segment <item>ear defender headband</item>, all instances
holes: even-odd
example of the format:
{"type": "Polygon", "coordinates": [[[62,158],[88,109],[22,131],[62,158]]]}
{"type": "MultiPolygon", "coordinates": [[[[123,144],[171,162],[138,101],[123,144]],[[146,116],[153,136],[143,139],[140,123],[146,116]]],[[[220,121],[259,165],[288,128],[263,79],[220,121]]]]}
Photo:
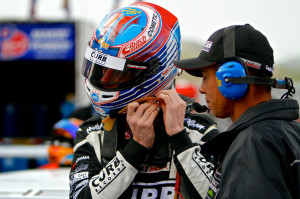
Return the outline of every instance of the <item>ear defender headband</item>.
{"type": "Polygon", "coordinates": [[[251,76],[248,76],[248,72],[247,67],[242,59],[236,57],[235,52],[235,28],[238,26],[230,26],[224,29],[223,37],[224,55],[224,61],[219,68],[216,73],[216,79],[219,90],[223,96],[227,98],[232,100],[236,100],[244,97],[248,90],[248,84],[258,84],[269,85],[275,88],[284,89],[288,89],[287,93],[286,93],[280,98],[286,98],[290,97],[295,93],[295,89],[293,85],[292,79],[287,77],[283,80],[278,80],[274,78],[267,78],[251,76]]]}
{"type": "Polygon", "coordinates": [[[245,82],[241,83],[237,83],[231,80],[236,80],[237,78],[246,77],[248,72],[247,68],[244,64],[244,62],[235,56],[235,30],[236,26],[230,26],[225,28],[223,34],[224,57],[224,63],[220,67],[216,73],[216,78],[219,90],[223,96],[229,99],[234,100],[242,98],[246,93],[248,89],[248,84],[245,82]]]}

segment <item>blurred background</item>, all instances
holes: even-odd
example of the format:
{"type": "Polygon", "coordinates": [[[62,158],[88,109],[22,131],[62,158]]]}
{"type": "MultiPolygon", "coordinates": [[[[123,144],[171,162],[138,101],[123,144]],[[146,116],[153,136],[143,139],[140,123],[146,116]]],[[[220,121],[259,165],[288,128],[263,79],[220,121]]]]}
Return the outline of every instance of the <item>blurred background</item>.
{"type": "MultiPolygon", "coordinates": [[[[2,75],[0,82],[1,87],[0,122],[0,172],[39,167],[48,162],[48,142],[54,124],[61,119],[67,118],[74,109],[87,106],[89,102],[84,89],[83,79],[80,70],[86,45],[100,20],[109,12],[119,7],[128,5],[135,1],[122,0],[4,0],[0,0],[0,64],[2,75]]],[[[266,35],[274,51],[275,61],[275,77],[280,78],[289,77],[293,78],[296,91],[299,90],[300,72],[298,65],[300,58],[300,28],[299,24],[300,14],[300,0],[283,0],[213,0],[208,1],[196,0],[148,0],[152,2],[166,8],[179,18],[182,37],[182,58],[188,58],[198,56],[199,52],[207,38],[215,31],[229,25],[249,23],[266,35]]],[[[205,104],[204,98],[197,93],[201,80],[184,73],[177,79],[178,89],[197,98],[200,103],[205,104]]],[[[275,98],[279,98],[286,91],[278,90],[273,93],[275,98]]],[[[297,91],[293,98],[299,99],[300,95],[297,91]]],[[[226,125],[220,128],[226,129],[226,125]]]]}

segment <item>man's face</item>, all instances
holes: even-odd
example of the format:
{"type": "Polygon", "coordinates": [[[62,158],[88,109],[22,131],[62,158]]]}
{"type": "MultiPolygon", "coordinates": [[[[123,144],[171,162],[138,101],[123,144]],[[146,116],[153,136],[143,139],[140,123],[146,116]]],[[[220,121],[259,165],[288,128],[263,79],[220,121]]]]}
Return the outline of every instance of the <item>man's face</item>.
{"type": "Polygon", "coordinates": [[[205,98],[207,103],[207,105],[210,110],[212,114],[219,118],[223,118],[230,117],[231,109],[231,105],[230,100],[224,97],[219,91],[216,79],[216,72],[218,68],[216,67],[208,67],[202,69],[203,79],[201,86],[199,90],[201,94],[205,94],[205,98]]]}

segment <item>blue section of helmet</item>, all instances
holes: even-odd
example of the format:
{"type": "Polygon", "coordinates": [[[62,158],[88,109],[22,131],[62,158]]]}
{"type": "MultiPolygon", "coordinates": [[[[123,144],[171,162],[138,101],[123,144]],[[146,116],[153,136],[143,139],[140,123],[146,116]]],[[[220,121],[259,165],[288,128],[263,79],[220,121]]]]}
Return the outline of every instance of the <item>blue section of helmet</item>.
{"type": "Polygon", "coordinates": [[[141,27],[141,26],[135,24],[133,25],[132,25],[128,28],[122,32],[120,33],[119,33],[114,42],[114,45],[119,45],[127,42],[130,41],[130,40],[135,38],[135,36],[139,34],[142,28],[141,27]]]}
{"type": "Polygon", "coordinates": [[[61,120],[54,124],[54,129],[62,129],[70,133],[74,139],[76,136],[76,131],[78,130],[78,126],[74,124],[68,119],[61,119],[61,120]]]}
{"type": "Polygon", "coordinates": [[[143,29],[145,29],[145,28],[147,24],[147,17],[145,13],[141,10],[141,14],[139,14],[134,17],[129,21],[125,24],[124,23],[123,27],[117,36],[113,44],[114,45],[119,45],[127,42],[133,39],[138,35],[140,34],[143,29]],[[134,20],[138,20],[138,22],[137,24],[133,23],[134,20]]]}
{"type": "MultiPolygon", "coordinates": [[[[96,31],[96,37],[98,41],[101,39],[110,46],[115,46],[123,44],[133,39],[140,34],[147,24],[147,16],[144,11],[138,8],[132,7],[127,7],[125,8],[119,9],[111,14],[106,16],[101,22],[96,31]],[[107,31],[105,28],[106,23],[109,18],[114,17],[114,15],[119,15],[117,19],[112,23],[107,31]],[[125,17],[132,18],[129,20],[122,25],[120,21],[125,17]],[[107,32],[100,32],[105,29],[107,32]],[[119,29],[119,32],[115,32],[116,29],[119,29]]],[[[104,53],[109,54],[113,56],[117,55],[119,49],[113,48],[103,48],[95,39],[92,46],[92,47],[102,51],[104,53]]]]}

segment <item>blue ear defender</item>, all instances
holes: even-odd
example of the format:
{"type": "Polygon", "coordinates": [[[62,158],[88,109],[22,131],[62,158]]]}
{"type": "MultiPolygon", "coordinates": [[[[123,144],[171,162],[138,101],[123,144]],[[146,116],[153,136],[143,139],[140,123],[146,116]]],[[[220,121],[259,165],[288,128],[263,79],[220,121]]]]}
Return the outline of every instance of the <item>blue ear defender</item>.
{"type": "Polygon", "coordinates": [[[231,100],[234,100],[242,98],[246,93],[248,89],[248,85],[247,83],[243,83],[237,84],[230,81],[231,78],[236,78],[248,76],[245,68],[240,62],[236,61],[229,61],[220,66],[216,73],[216,78],[219,90],[223,96],[231,100]]]}

